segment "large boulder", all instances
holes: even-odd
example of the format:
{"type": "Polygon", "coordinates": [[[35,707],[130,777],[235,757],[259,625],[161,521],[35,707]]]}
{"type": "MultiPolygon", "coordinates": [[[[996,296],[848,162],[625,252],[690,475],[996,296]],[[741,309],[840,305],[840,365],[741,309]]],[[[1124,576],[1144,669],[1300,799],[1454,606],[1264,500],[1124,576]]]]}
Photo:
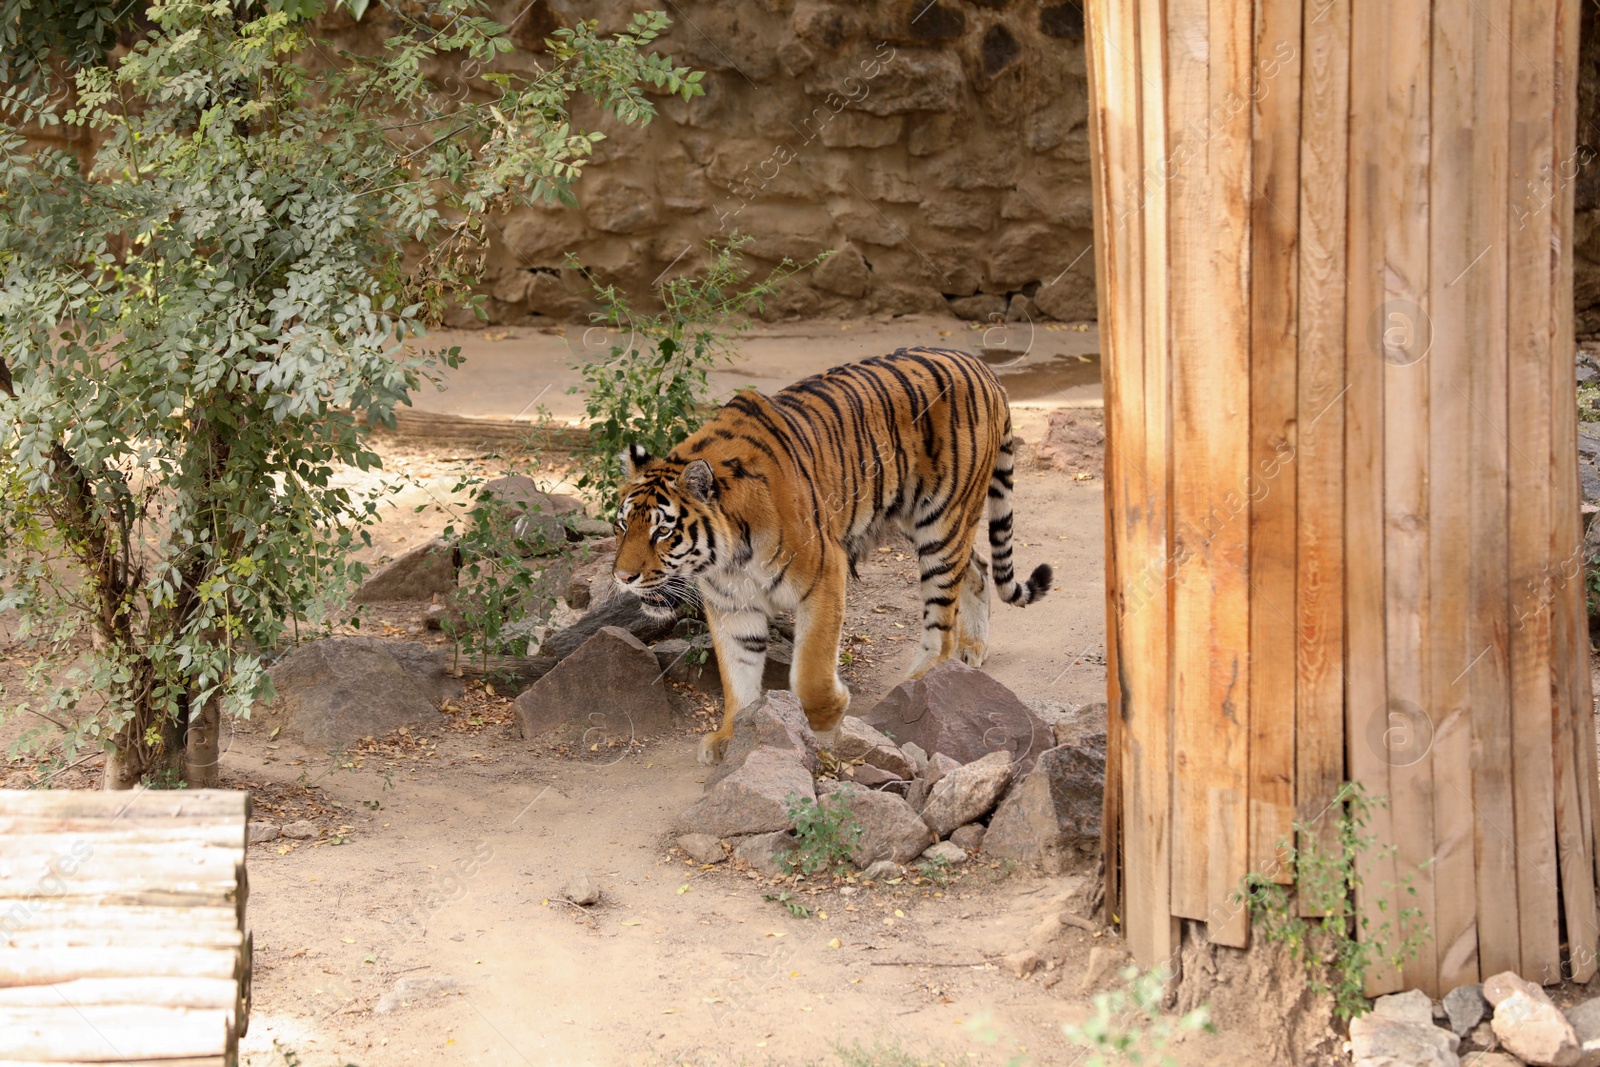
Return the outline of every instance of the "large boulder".
{"type": "Polygon", "coordinates": [[[571,654],[594,634],[604,627],[616,627],[627,631],[643,642],[648,643],[661,639],[671,632],[676,620],[672,617],[660,618],[646,614],[636,595],[625,593],[610,600],[600,607],[586,613],[574,624],[546,637],[540,646],[541,654],[561,659],[571,654]]]}
{"type": "Polygon", "coordinates": [[[1026,778],[1009,792],[999,806],[983,840],[983,851],[988,855],[1040,867],[1054,875],[1085,864],[1092,864],[1099,848],[1106,761],[1105,738],[1101,736],[1087,743],[1062,745],[1043,752],[1026,778]]]}
{"type": "Polygon", "coordinates": [[[617,542],[614,536],[590,542],[582,551],[590,553],[589,558],[577,564],[568,580],[565,598],[571,607],[581,610],[597,609],[623,592],[613,579],[617,542]]]}
{"type": "Polygon", "coordinates": [[[719,838],[788,830],[794,823],[789,813],[792,803],[815,798],[813,778],[794,751],[763,746],[748,753],[737,770],[718,781],[700,801],[679,816],[677,828],[680,832],[707,834],[719,838]]]}
{"type": "Polygon", "coordinates": [[[1565,1014],[1574,1031],[1580,1047],[1580,1057],[1577,1067],[1600,1067],[1600,998],[1588,1000],[1565,1010],[1565,1014]]]}
{"type": "Polygon", "coordinates": [[[1483,984],[1483,996],[1495,1009],[1491,1023],[1494,1034],[1504,1048],[1525,1063],[1542,1067],[1575,1067],[1581,1059],[1580,1043],[1572,1025],[1538,985],[1508,971],[1488,978],[1483,984]]]}
{"type": "Polygon", "coordinates": [[[1012,779],[1015,768],[1009,751],[1000,749],[945,775],[933,788],[921,814],[923,820],[937,836],[943,837],[958,827],[977,820],[989,812],[1012,779]]]}
{"type": "Polygon", "coordinates": [[[869,725],[889,735],[897,745],[912,742],[927,753],[942,753],[963,764],[973,763],[990,752],[1005,749],[1023,774],[1030,768],[1038,753],[1055,744],[1052,730],[1009,689],[985,673],[952,659],[936,666],[921,678],[907,681],[890,692],[863,719],[869,725]]]}
{"type": "Polygon", "coordinates": [[[1380,1010],[1376,1009],[1351,1020],[1349,1029],[1353,1067],[1458,1067],[1458,1039],[1449,1031],[1433,1025],[1430,1012],[1421,1018],[1408,1010],[1380,1010]]]}
{"type": "Polygon", "coordinates": [[[621,628],[603,627],[518,697],[514,704],[520,736],[527,738],[557,739],[586,746],[664,735],[672,729],[671,704],[653,655],[636,637],[621,628]]]}
{"type": "Polygon", "coordinates": [[[705,781],[708,790],[740,768],[751,753],[762,747],[789,752],[809,774],[817,770],[818,741],[805,716],[799,699],[791,692],[784,690],[771,690],[761,699],[741,710],[735,716],[733,737],[729,743],[722,762],[709,770],[705,781]]]}
{"type": "Polygon", "coordinates": [[[549,554],[563,550],[568,543],[582,538],[570,527],[583,516],[581,502],[575,498],[541,491],[533,479],[523,475],[510,475],[486,481],[477,491],[477,503],[495,509],[497,525],[505,524],[517,544],[517,551],[524,556],[549,554]]]}
{"type": "Polygon", "coordinates": [[[385,642],[370,638],[329,637],[303,644],[281,659],[269,672],[276,696],[261,708],[258,718],[282,729],[284,735],[314,746],[336,745],[386,733],[401,726],[419,724],[430,728],[445,721],[432,691],[407,672],[387,646],[404,646],[405,642],[385,642]]]}
{"type": "Polygon", "coordinates": [[[441,539],[431,539],[406,549],[388,563],[378,568],[365,580],[352,598],[352,603],[361,604],[402,601],[429,601],[436,595],[452,594],[456,591],[460,561],[453,547],[441,539]]]}
{"type": "Polygon", "coordinates": [[[863,870],[877,860],[888,860],[901,865],[909,863],[935,842],[934,834],[905,800],[895,794],[874,790],[855,783],[841,782],[818,803],[829,809],[848,809],[861,831],[850,849],[850,860],[863,870]]]}

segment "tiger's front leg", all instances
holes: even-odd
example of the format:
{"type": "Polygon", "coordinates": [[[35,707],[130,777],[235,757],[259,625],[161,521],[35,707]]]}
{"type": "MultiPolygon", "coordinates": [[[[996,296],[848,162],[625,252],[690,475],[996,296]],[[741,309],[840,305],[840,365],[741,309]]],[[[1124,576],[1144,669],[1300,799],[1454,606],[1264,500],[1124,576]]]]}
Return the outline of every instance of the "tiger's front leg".
{"type": "Polygon", "coordinates": [[[724,699],[724,716],[720,728],[702,738],[698,754],[700,764],[710,765],[720,763],[733,733],[735,715],[742,709],[760,698],[767,647],[768,618],[764,611],[747,609],[728,612],[715,611],[708,602],[705,606],[707,620],[716,654],[724,699]]]}
{"type": "Polygon", "coordinates": [[[795,613],[795,649],[791,672],[791,688],[799,698],[813,733],[831,735],[823,741],[828,744],[850,703],[851,693],[838,677],[839,647],[843,624],[848,573],[846,560],[842,553],[836,553],[830,558],[825,557],[822,565],[826,570],[808,597],[800,602],[795,613]]]}

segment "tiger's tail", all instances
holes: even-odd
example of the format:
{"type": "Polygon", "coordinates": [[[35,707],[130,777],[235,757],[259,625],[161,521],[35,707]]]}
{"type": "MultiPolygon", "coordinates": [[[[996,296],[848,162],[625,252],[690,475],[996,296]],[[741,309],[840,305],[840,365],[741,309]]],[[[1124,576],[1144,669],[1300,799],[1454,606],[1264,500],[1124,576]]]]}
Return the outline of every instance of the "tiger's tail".
{"type": "Polygon", "coordinates": [[[1026,606],[1042,598],[1049,589],[1053,576],[1051,566],[1042,563],[1033,570],[1026,583],[1019,583],[1015,578],[1012,555],[1012,499],[1015,443],[1012,436],[1008,419],[1003,443],[999,452],[988,488],[987,501],[990,552],[995,587],[1001,599],[1016,606],[1026,606]]]}

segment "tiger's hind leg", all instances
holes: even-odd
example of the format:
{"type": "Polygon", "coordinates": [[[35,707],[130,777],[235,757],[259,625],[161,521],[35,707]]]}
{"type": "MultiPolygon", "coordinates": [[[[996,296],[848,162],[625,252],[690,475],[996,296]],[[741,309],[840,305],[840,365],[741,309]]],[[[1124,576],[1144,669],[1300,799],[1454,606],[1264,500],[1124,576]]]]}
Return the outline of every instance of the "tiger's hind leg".
{"type": "MultiPolygon", "coordinates": [[[[937,664],[957,654],[959,637],[958,626],[966,595],[964,591],[971,566],[972,550],[976,532],[975,524],[961,523],[964,533],[955,533],[941,523],[932,523],[927,527],[910,531],[914,546],[918,549],[923,605],[923,633],[919,653],[907,677],[913,679],[920,677],[937,664]]],[[[982,617],[982,630],[986,639],[987,612],[982,617]]]]}
{"type": "Polygon", "coordinates": [[[990,585],[987,565],[974,552],[970,557],[961,588],[958,618],[958,653],[963,663],[975,668],[981,667],[987,654],[990,600],[990,585]]]}

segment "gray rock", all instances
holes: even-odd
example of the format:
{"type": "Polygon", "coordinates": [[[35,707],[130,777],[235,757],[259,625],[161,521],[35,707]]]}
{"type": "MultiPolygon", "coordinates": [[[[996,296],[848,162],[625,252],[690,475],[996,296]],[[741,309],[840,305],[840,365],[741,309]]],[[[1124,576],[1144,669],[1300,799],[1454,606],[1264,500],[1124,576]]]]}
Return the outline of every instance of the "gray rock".
{"type": "Polygon", "coordinates": [[[572,524],[573,529],[585,537],[601,539],[612,536],[614,531],[611,524],[599,519],[582,518],[572,524]]]}
{"type": "Polygon", "coordinates": [[[847,779],[870,788],[880,788],[893,783],[901,783],[905,780],[871,764],[847,765],[841,769],[841,774],[845,775],[847,779]]]}
{"type": "Polygon", "coordinates": [[[281,729],[284,735],[314,746],[329,746],[382,735],[403,725],[421,724],[430,728],[445,721],[428,690],[404,669],[387,646],[406,647],[406,642],[385,642],[370,638],[331,637],[303,644],[282,658],[269,672],[276,694],[273,700],[260,708],[258,718],[281,729]]]}
{"type": "Polygon", "coordinates": [[[316,838],[319,833],[318,827],[309,820],[300,820],[281,827],[281,835],[286,838],[296,840],[306,840],[316,838]]]}
{"type": "Polygon", "coordinates": [[[807,95],[820,100],[833,93],[836,99],[848,101],[848,106],[880,116],[910,112],[936,112],[952,110],[960,99],[966,78],[960,59],[954,52],[926,49],[904,49],[895,55],[894,63],[884,63],[870,84],[871,92],[850,92],[849,88],[860,75],[855,63],[838,63],[817,70],[804,86],[807,95]]]}
{"type": "Polygon", "coordinates": [[[459,560],[453,547],[441,539],[431,539],[404,550],[390,562],[374,570],[363,583],[352,598],[352,603],[361,604],[401,601],[428,601],[436,594],[451,594],[456,591],[459,560]]]}
{"type": "Polygon", "coordinates": [[[1421,991],[1413,989],[1399,993],[1377,997],[1372,1008],[1372,1013],[1389,1018],[1431,1026],[1434,1022],[1431,998],[1421,991]]]}
{"type": "Polygon", "coordinates": [[[602,747],[665,734],[672,730],[672,706],[652,653],[634,636],[621,628],[605,627],[516,698],[515,705],[519,735],[527,739],[558,740],[588,748],[595,745],[602,747]]]}
{"type": "Polygon", "coordinates": [[[460,984],[456,979],[446,976],[428,976],[410,975],[397,978],[390,991],[381,996],[372,1009],[374,1014],[384,1014],[393,1013],[429,997],[453,991],[459,988],[460,984]]]}
{"type": "Polygon", "coordinates": [[[679,816],[678,825],[682,831],[709,834],[718,838],[791,829],[790,804],[797,800],[814,799],[813,778],[794,751],[762,746],[750,752],[735,771],[718,781],[702,800],[679,816]]]}
{"type": "Polygon", "coordinates": [[[1580,1057],[1577,1067],[1600,1067],[1600,997],[1583,1002],[1565,1010],[1565,1015],[1572,1027],[1580,1046],[1580,1057]]]}
{"type": "Polygon", "coordinates": [[[567,880],[560,892],[561,897],[577,904],[587,906],[597,903],[601,897],[600,886],[586,870],[576,870],[567,880]]]}
{"type": "Polygon", "coordinates": [[[1429,1021],[1423,1022],[1372,1012],[1353,1018],[1350,1023],[1351,1052],[1355,1067],[1460,1067],[1457,1053],[1458,1040],[1453,1034],[1432,1024],[1430,1007],[1429,1021]]]}
{"type": "Polygon", "coordinates": [[[1474,1051],[1466,1054],[1461,1060],[1462,1067],[1525,1067],[1522,1063],[1514,1057],[1498,1052],[1474,1051]]]}
{"type": "Polygon", "coordinates": [[[920,859],[932,863],[941,863],[949,865],[964,863],[968,858],[966,850],[960,846],[950,841],[944,841],[931,846],[921,854],[920,859]]]}
{"type": "Polygon", "coordinates": [[[1019,766],[1018,773],[1026,773],[1038,753],[1054,745],[1053,731],[1011,691],[990,676],[953,659],[939,664],[921,678],[900,684],[863,718],[866,723],[892,736],[900,744],[911,741],[927,752],[944,754],[963,764],[974,762],[994,750],[1005,749],[1019,766]]]}
{"type": "Polygon", "coordinates": [[[970,823],[957,828],[949,836],[949,841],[960,847],[966,852],[975,854],[981,850],[983,841],[986,835],[986,829],[982,824],[970,823]]]}
{"type": "Polygon", "coordinates": [[[998,322],[1002,320],[1007,309],[1006,297],[995,294],[978,294],[972,296],[952,298],[948,300],[951,311],[959,318],[970,321],[987,322],[998,322]]]}
{"type": "Polygon", "coordinates": [[[830,809],[843,807],[850,811],[861,831],[850,848],[850,859],[859,868],[869,868],[877,861],[888,860],[898,865],[906,864],[923,852],[934,840],[932,833],[909,805],[900,797],[851,783],[841,783],[822,803],[830,809]]]}
{"type": "Polygon", "coordinates": [[[378,648],[392,656],[406,673],[408,677],[436,707],[463,694],[464,687],[460,679],[452,673],[452,655],[443,649],[412,641],[385,641],[367,638],[351,638],[346,640],[371,642],[370,647],[378,648]]]}
{"type": "Polygon", "coordinates": [[[1010,781],[1015,770],[1009,750],[1001,749],[945,775],[933,788],[927,803],[921,812],[922,818],[937,835],[942,837],[963,824],[975,821],[988,813],[1010,781]]]}
{"type": "Polygon", "coordinates": [[[904,871],[902,866],[886,859],[873,862],[861,872],[860,881],[880,883],[903,877],[904,871]]]}
{"type": "Polygon", "coordinates": [[[763,746],[791,752],[807,772],[815,773],[817,766],[818,740],[811,730],[798,697],[786,690],[769,690],[763,698],[739,711],[735,718],[733,735],[721,763],[709,769],[705,781],[709,790],[737,770],[750,753],[763,746]]]}
{"type": "Polygon", "coordinates": [[[278,839],[282,834],[280,827],[274,823],[268,822],[251,820],[247,827],[247,839],[250,844],[266,842],[278,839]]]}
{"type": "Polygon", "coordinates": [[[930,788],[938,783],[944,776],[960,767],[961,762],[941,752],[936,752],[927,762],[920,776],[927,783],[930,788]]]}
{"type": "Polygon", "coordinates": [[[1037,866],[1055,875],[1076,867],[1092,865],[1099,850],[1105,773],[1105,738],[1101,736],[1082,743],[1058,746],[1043,752],[1025,779],[1006,794],[990,824],[984,842],[985,854],[1037,866]]]}
{"type": "Polygon", "coordinates": [[[897,747],[892,739],[853,716],[845,716],[841,720],[831,751],[842,762],[860,761],[866,765],[878,768],[898,778],[909,779],[916,773],[916,767],[912,759],[897,747]]]}
{"type": "Polygon", "coordinates": [[[1483,983],[1483,996],[1495,1009],[1491,1024],[1496,1037],[1505,1050],[1526,1063],[1543,1067],[1574,1067],[1579,1061],[1581,1052],[1575,1029],[1539,986],[1509,971],[1491,977],[1483,983]]]}
{"type": "Polygon", "coordinates": [[[1484,997],[1481,984],[1469,984],[1452,989],[1443,999],[1443,1006],[1450,1023],[1450,1028],[1461,1038],[1465,1039],[1484,1018],[1490,1009],[1484,997]]]}
{"type": "Polygon", "coordinates": [[[541,654],[561,659],[574,652],[595,633],[604,627],[613,626],[626,630],[643,642],[648,643],[661,639],[670,632],[676,620],[669,616],[662,620],[646,614],[637,597],[631,593],[621,593],[600,607],[590,610],[576,623],[546,637],[540,647],[541,654]]]}
{"type": "Polygon", "coordinates": [[[912,809],[919,812],[925,807],[931,788],[923,778],[916,778],[910,782],[904,799],[912,809]]]}
{"type": "Polygon", "coordinates": [[[797,846],[796,838],[789,831],[776,831],[745,837],[734,849],[733,858],[766,877],[781,877],[793,873],[794,867],[787,861],[797,846]]]}
{"type": "Polygon", "coordinates": [[[913,742],[907,742],[900,746],[902,751],[911,761],[913,765],[913,770],[916,775],[921,775],[928,762],[928,754],[913,742]]]}
{"type": "Polygon", "coordinates": [[[676,841],[677,845],[697,863],[702,865],[720,863],[727,859],[727,855],[717,837],[705,834],[691,833],[680,835],[676,841]]]}
{"type": "Polygon", "coordinates": [[[568,579],[565,596],[568,605],[574,609],[584,611],[597,609],[623,592],[613,579],[615,553],[617,547],[615,537],[589,543],[577,550],[578,561],[568,579]]]}

